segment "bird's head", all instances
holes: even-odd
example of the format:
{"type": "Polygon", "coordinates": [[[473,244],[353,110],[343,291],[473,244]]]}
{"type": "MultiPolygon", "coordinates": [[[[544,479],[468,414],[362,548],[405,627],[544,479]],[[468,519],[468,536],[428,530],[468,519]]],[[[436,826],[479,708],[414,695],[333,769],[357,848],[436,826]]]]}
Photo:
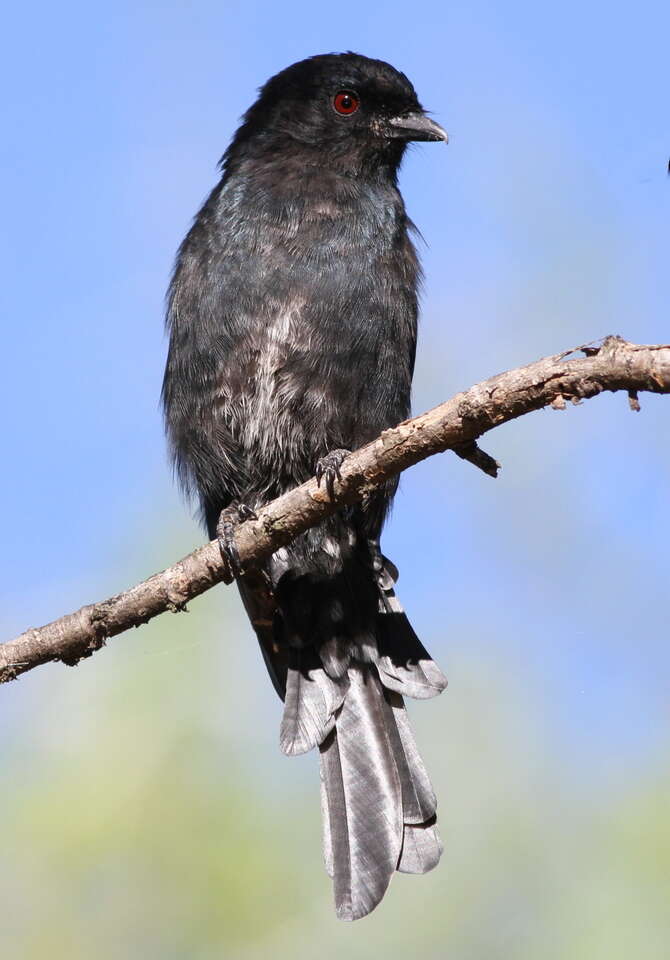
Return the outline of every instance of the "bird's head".
{"type": "Polygon", "coordinates": [[[446,131],[426,115],[408,78],[386,62],[370,59],[354,53],[317,55],[292,65],[271,78],[261,89],[258,99],[246,113],[242,124],[224,158],[225,165],[242,152],[255,147],[264,152],[278,150],[287,155],[303,155],[306,161],[354,169],[377,163],[397,167],[408,141],[448,141],[446,131]]]}

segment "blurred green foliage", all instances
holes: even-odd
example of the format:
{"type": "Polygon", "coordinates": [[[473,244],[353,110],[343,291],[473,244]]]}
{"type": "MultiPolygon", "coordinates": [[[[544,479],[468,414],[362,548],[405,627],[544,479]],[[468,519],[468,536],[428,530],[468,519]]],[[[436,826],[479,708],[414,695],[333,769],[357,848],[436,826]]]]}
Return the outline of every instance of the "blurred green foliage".
{"type": "Polygon", "coordinates": [[[56,664],[23,678],[27,709],[17,711],[3,737],[2,956],[16,960],[71,960],[286,957],[444,957],[521,960],[665,958],[670,940],[670,828],[667,815],[670,788],[665,755],[597,795],[579,779],[568,758],[553,757],[540,699],[519,664],[485,662],[468,654],[467,624],[448,668],[453,684],[439,700],[410,707],[438,792],[446,852],[438,869],[424,878],[397,876],[384,902],[370,918],[350,926],[334,920],[329,881],[321,866],[317,758],[285,759],[276,747],[279,707],[232,591],[218,590],[194,603],[188,616],[165,616],[139,631],[111,641],[107,649],[72,671],[56,664]]]}

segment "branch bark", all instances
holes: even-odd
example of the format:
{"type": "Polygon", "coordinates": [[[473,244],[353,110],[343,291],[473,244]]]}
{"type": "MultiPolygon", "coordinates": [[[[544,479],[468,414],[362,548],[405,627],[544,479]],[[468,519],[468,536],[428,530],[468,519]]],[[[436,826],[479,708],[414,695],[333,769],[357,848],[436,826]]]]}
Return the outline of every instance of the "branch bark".
{"type": "MultiPolygon", "coordinates": [[[[381,483],[429,456],[451,449],[493,477],[497,474],[498,463],[478,448],[476,440],[494,427],[546,406],[563,409],[569,401],[575,404],[606,391],[627,391],[631,409],[639,410],[638,392],[670,393],[670,345],[645,346],[633,344],[610,336],[603,341],[570,350],[496,376],[474,386],[429,411],[382,433],[377,439],[349,455],[343,463],[334,504],[329,501],[325,490],[314,478],[280,497],[261,510],[256,521],[247,521],[236,529],[236,542],[243,569],[256,567],[283,545],[345,504],[360,500],[381,483]]],[[[72,666],[102,647],[107,639],[167,611],[182,611],[187,602],[227,578],[217,541],[212,541],[145,581],[116,596],[88,606],[0,645],[0,682],[6,682],[43,663],[58,660],[72,666]]]]}

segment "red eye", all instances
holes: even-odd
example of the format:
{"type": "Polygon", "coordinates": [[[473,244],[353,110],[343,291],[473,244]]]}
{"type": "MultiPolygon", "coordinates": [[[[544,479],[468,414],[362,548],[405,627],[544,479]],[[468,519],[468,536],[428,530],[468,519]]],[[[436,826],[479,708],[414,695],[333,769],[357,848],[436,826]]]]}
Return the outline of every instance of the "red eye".
{"type": "Polygon", "coordinates": [[[350,91],[343,90],[337,93],[333,99],[333,106],[336,112],[342,115],[350,115],[356,112],[360,105],[360,101],[356,94],[350,91]]]}

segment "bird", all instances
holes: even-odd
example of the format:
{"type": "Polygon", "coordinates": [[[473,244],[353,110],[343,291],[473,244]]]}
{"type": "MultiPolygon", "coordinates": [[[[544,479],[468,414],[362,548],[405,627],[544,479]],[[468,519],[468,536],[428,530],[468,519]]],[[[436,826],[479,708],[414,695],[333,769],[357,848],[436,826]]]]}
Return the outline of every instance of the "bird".
{"type": "Polygon", "coordinates": [[[415,633],[395,592],[398,569],[381,552],[380,536],[398,481],[388,481],[355,506],[346,506],[277,551],[261,569],[241,569],[235,546],[235,529],[273,499],[316,475],[333,498],[347,454],[408,417],[416,346],[420,265],[412,236],[415,231],[398,188],[398,170],[411,141],[449,142],[446,131],[424,111],[407,76],[386,62],[349,52],[317,55],[293,64],[270,78],[244,116],[220,162],[221,178],[201,207],[179,249],[167,296],[166,322],[169,341],[162,396],[169,447],[181,486],[196,500],[210,538],[218,538],[231,578],[235,578],[272,682],[284,704],[279,737],[281,751],[289,756],[319,749],[324,864],[333,881],[336,916],[353,921],[370,913],[381,901],[395,871],[422,874],[436,866],[443,849],[436,825],[436,797],[405,712],[404,696],[424,699],[440,694],[448,682],[415,633]]]}

